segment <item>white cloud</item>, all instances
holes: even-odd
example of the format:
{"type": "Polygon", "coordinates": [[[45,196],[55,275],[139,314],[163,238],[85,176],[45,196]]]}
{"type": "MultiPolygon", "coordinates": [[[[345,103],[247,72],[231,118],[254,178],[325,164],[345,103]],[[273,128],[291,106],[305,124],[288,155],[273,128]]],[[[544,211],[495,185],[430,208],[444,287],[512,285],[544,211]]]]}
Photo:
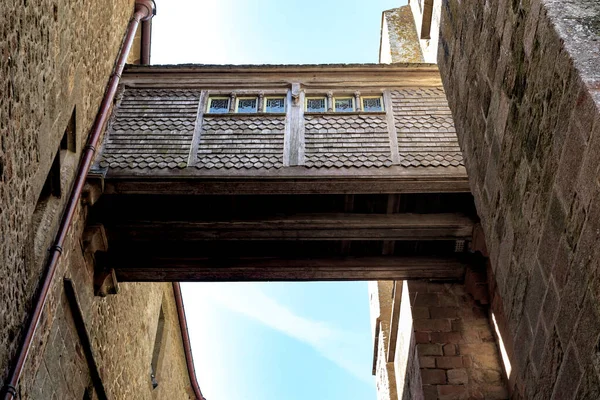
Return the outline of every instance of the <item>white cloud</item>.
{"type": "Polygon", "coordinates": [[[189,310],[201,303],[205,308],[211,304],[218,304],[230,310],[250,318],[299,341],[311,346],[323,356],[361,380],[372,383],[372,379],[367,366],[353,360],[353,348],[359,347],[361,341],[365,339],[357,334],[339,329],[326,322],[313,320],[299,315],[292,310],[282,305],[272,298],[266,295],[258,286],[251,284],[203,284],[201,290],[185,291],[186,306],[190,304],[189,310]]]}

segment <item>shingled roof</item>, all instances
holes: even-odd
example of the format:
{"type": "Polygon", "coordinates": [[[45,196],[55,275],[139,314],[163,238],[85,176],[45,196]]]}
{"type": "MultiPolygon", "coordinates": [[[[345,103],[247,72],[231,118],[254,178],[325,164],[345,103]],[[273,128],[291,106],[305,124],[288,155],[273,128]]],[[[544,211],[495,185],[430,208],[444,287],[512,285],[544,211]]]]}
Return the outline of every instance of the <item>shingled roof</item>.
{"type": "MultiPolygon", "coordinates": [[[[270,90],[287,97],[287,114],[239,114],[235,113],[215,114],[206,113],[206,102],[211,93],[223,94],[223,89],[158,87],[154,83],[151,87],[125,86],[115,108],[96,167],[115,173],[175,173],[191,175],[203,174],[220,175],[275,171],[279,174],[286,172],[287,168],[324,171],[453,168],[462,167],[463,163],[450,111],[441,86],[415,87],[390,87],[379,90],[385,100],[385,110],[380,112],[325,113],[305,113],[303,104],[294,106],[301,120],[290,118],[290,85],[270,90]],[[298,162],[286,165],[286,150],[299,153],[298,162]]],[[[228,94],[238,89],[257,94],[263,90],[255,85],[251,88],[228,88],[228,94]]],[[[354,93],[355,88],[338,89],[338,93],[354,93]]],[[[310,84],[311,93],[319,92],[318,83],[310,84]]],[[[324,88],[320,91],[324,94],[331,88],[324,88]]]]}

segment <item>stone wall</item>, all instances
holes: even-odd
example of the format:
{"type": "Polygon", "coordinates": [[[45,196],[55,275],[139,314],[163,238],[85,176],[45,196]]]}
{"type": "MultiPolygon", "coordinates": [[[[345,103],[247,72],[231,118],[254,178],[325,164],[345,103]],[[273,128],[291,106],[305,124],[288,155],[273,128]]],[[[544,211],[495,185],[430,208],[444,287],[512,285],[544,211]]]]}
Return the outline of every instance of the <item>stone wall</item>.
{"type": "Polygon", "coordinates": [[[382,330],[377,345],[377,382],[379,399],[408,400],[467,399],[507,399],[509,395],[507,389],[498,348],[488,316],[488,306],[475,299],[465,290],[478,286],[477,279],[468,279],[463,283],[437,283],[422,281],[404,281],[396,286],[399,293],[394,293],[394,302],[400,300],[397,317],[392,316],[392,293],[393,283],[380,281],[377,285],[380,308],[372,307],[372,311],[378,311],[382,330]],[[394,340],[393,325],[398,327],[393,362],[386,362],[390,341],[394,340]]]}
{"type": "MultiPolygon", "coordinates": [[[[45,263],[47,249],[54,238],[82,150],[96,114],[134,6],[133,0],[115,0],[82,4],[68,0],[34,2],[9,0],[3,7],[0,25],[0,140],[0,275],[0,385],[4,383],[19,344],[45,263]],[[51,170],[56,172],[55,179],[47,179],[51,170]]],[[[70,277],[74,282],[104,384],[110,397],[116,399],[166,397],[188,398],[190,389],[172,291],[170,284],[123,284],[119,295],[105,298],[93,297],[92,266],[84,255],[81,240],[87,210],[80,206],[66,242],[39,328],[18,389],[21,398],[44,399],[81,399],[90,382],[90,376],[63,288],[63,277],[70,277]],[[164,360],[158,373],[159,386],[153,392],[150,381],[150,363],[159,312],[162,303],[165,310],[164,360]]]]}
{"type": "Polygon", "coordinates": [[[508,394],[503,378],[499,354],[487,313],[487,307],[481,305],[465,292],[464,284],[449,284],[407,281],[412,308],[414,331],[424,396],[425,400],[442,399],[508,399],[508,394]]]}
{"type": "Polygon", "coordinates": [[[411,63],[420,63],[425,61],[422,54],[418,36],[416,32],[415,24],[411,12],[411,7],[407,5],[399,8],[384,11],[382,15],[382,20],[379,55],[379,62],[385,64],[402,62],[411,63]]]}
{"type": "Polygon", "coordinates": [[[600,62],[600,3],[594,0],[467,1],[447,0],[443,4],[440,46],[438,62],[464,156],[472,191],[485,233],[493,271],[493,304],[512,364],[511,383],[512,397],[532,399],[594,399],[600,397],[600,356],[598,339],[600,334],[600,245],[600,187],[598,177],[600,161],[600,62]]]}

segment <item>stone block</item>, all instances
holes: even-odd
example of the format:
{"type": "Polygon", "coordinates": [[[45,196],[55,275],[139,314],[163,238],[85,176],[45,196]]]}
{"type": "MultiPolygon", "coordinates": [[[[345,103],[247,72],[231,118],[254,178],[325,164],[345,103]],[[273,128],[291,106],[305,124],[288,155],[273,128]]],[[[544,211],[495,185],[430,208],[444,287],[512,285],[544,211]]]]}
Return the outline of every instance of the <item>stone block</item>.
{"type": "Polygon", "coordinates": [[[454,385],[467,384],[469,381],[468,375],[466,369],[451,369],[447,371],[447,373],[448,383],[454,385]]]}
{"type": "Polygon", "coordinates": [[[450,332],[452,329],[451,321],[447,319],[419,319],[417,320],[413,320],[413,324],[415,331],[430,332],[450,332]]]}
{"type": "Polygon", "coordinates": [[[443,351],[445,356],[453,356],[457,354],[457,349],[455,344],[447,344],[443,346],[443,351]]]}
{"type": "Polygon", "coordinates": [[[429,310],[432,319],[439,319],[450,318],[448,319],[456,318],[458,315],[458,311],[459,311],[458,307],[430,307],[429,310]]]}
{"type": "Polygon", "coordinates": [[[421,368],[421,375],[422,383],[425,384],[442,385],[447,383],[446,371],[441,369],[425,369],[421,368]]]}
{"type": "Polygon", "coordinates": [[[443,354],[443,350],[441,345],[435,344],[417,344],[417,352],[419,356],[442,356],[443,354]]]}
{"type": "Polygon", "coordinates": [[[415,302],[414,303],[414,307],[435,307],[439,306],[439,299],[438,294],[432,293],[424,293],[420,292],[416,294],[415,302]]]}
{"type": "Polygon", "coordinates": [[[455,343],[460,343],[462,339],[462,336],[460,332],[431,332],[430,334],[431,342],[440,344],[455,343]]]}
{"type": "Polygon", "coordinates": [[[436,388],[438,388],[438,399],[443,400],[452,400],[463,399],[467,398],[468,393],[467,388],[463,385],[440,385],[436,388]]]}
{"type": "Polygon", "coordinates": [[[435,357],[431,356],[420,356],[419,358],[419,362],[420,368],[436,368],[435,357]]]}
{"type": "Polygon", "coordinates": [[[438,368],[445,369],[450,369],[461,368],[463,367],[463,363],[462,356],[445,356],[441,357],[436,357],[436,365],[438,368]]]}

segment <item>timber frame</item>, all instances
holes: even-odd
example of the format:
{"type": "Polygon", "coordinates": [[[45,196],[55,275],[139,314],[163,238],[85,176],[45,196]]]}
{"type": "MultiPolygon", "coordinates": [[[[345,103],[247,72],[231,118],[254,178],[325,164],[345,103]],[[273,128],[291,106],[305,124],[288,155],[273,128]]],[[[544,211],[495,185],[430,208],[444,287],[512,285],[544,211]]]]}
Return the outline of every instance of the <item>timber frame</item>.
{"type": "Polygon", "coordinates": [[[107,246],[94,252],[95,271],[105,271],[97,280],[104,282],[108,270],[115,281],[377,280],[427,279],[434,280],[461,280],[471,257],[462,250],[472,238],[477,218],[436,65],[429,64],[359,65],[249,66],[129,66],[123,76],[121,93],[88,186],[90,210],[88,225],[103,228],[107,246]],[[209,96],[230,97],[230,108],[238,97],[286,95],[286,113],[207,114],[209,96]],[[305,113],[304,96],[360,98],[360,93],[382,97],[383,112],[305,113]]]}

